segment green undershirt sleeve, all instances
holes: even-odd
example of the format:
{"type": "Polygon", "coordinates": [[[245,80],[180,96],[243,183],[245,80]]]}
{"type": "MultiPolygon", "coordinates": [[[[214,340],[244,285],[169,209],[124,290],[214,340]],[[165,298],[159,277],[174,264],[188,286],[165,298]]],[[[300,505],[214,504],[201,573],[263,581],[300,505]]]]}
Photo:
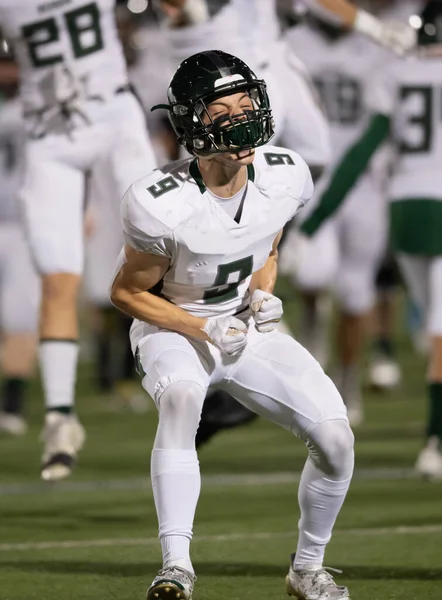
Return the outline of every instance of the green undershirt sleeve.
{"type": "Polygon", "coordinates": [[[373,118],[362,136],[345,154],[335,170],[328,187],[321,197],[318,204],[314,210],[301,226],[301,231],[308,236],[312,236],[328,218],[335,213],[359,178],[366,169],[373,155],[388,136],[390,128],[390,119],[387,115],[377,114],[373,118]]]}

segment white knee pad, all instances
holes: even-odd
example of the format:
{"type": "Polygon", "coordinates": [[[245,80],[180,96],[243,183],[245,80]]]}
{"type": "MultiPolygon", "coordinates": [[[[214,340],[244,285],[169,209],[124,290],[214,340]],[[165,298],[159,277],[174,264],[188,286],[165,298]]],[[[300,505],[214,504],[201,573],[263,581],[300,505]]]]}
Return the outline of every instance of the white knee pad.
{"type": "Polygon", "coordinates": [[[200,419],[202,409],[206,393],[198,384],[187,381],[180,381],[170,385],[162,394],[159,400],[158,406],[159,410],[159,422],[155,441],[154,448],[181,449],[194,449],[194,442],[200,419]]]}
{"type": "Polygon", "coordinates": [[[343,480],[351,478],[353,472],[354,462],[354,436],[349,424],[345,419],[324,421],[316,426],[308,433],[307,440],[307,445],[310,456],[317,467],[333,480],[343,480]]]}

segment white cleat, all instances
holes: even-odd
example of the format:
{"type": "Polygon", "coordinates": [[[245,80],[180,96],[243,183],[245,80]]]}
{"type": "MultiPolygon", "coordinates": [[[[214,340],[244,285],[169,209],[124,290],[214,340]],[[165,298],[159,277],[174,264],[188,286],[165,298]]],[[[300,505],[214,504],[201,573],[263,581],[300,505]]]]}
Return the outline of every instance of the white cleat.
{"type": "MultiPolygon", "coordinates": [[[[309,570],[295,571],[291,565],[286,579],[286,588],[288,596],[294,596],[300,600],[350,600],[348,589],[344,586],[338,586],[335,582],[332,575],[324,568],[317,570],[309,570]]],[[[338,573],[342,572],[332,569],[338,573]]]]}
{"type": "Polygon", "coordinates": [[[383,356],[379,356],[374,358],[371,364],[369,374],[370,382],[373,387],[383,390],[390,390],[398,386],[402,378],[401,370],[396,361],[388,357],[383,356]]]}
{"type": "Polygon", "coordinates": [[[83,427],[79,422],[76,416],[63,414],[56,411],[52,411],[46,414],[45,426],[42,435],[44,443],[44,451],[42,459],[41,478],[46,481],[58,481],[70,475],[75,465],[77,453],[83,446],[85,439],[85,432],[83,427]]]}
{"type": "Polygon", "coordinates": [[[7,433],[16,436],[21,436],[27,433],[28,429],[28,426],[24,418],[19,415],[12,414],[8,413],[0,413],[0,432],[7,433]]]}
{"type": "Polygon", "coordinates": [[[191,600],[196,576],[192,573],[178,566],[172,566],[161,569],[148,589],[146,596],[146,600],[191,600]]]}
{"type": "Polygon", "coordinates": [[[430,479],[442,479],[442,453],[440,449],[440,441],[438,437],[434,436],[429,438],[426,446],[421,451],[416,462],[415,468],[420,476],[430,479]]]}

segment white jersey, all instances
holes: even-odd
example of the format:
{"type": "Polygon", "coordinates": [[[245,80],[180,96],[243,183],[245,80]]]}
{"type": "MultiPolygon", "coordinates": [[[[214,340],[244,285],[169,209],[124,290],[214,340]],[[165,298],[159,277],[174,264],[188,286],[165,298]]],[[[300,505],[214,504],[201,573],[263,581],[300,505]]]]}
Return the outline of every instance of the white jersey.
{"type": "Polygon", "coordinates": [[[389,186],[389,197],[394,201],[410,198],[424,198],[442,201],[442,181],[441,176],[442,154],[442,87],[441,83],[442,57],[422,59],[411,57],[405,60],[392,59],[390,64],[373,83],[370,98],[372,112],[390,117],[392,136],[398,151],[396,167],[389,186]]]}
{"type": "Polygon", "coordinates": [[[367,91],[371,83],[372,70],[378,65],[385,51],[356,33],[348,33],[337,39],[331,39],[318,29],[305,25],[292,29],[287,35],[289,45],[304,63],[314,81],[330,125],[331,139],[335,163],[364,130],[369,117],[366,101],[367,91]]]}
{"type": "Polygon", "coordinates": [[[122,208],[123,231],[126,243],[138,250],[169,257],[170,268],[154,291],[192,314],[203,317],[237,314],[248,307],[249,299],[248,288],[252,274],[264,266],[278,232],[304,205],[312,195],[313,187],[309,169],[299,155],[284,148],[268,146],[257,149],[254,163],[248,167],[248,181],[244,194],[243,210],[239,222],[233,220],[206,189],[200,176],[197,159],[192,158],[172,163],[154,171],[131,186],[123,201],[122,208]]]}
{"type": "Polygon", "coordinates": [[[24,145],[25,135],[20,103],[17,99],[0,103],[0,222],[9,221],[19,221],[19,204],[18,193],[21,182],[23,163],[24,165],[24,145]]]}
{"type": "Polygon", "coordinates": [[[13,45],[20,69],[21,94],[26,114],[43,113],[47,115],[55,111],[74,107],[81,111],[87,101],[102,102],[114,94],[116,90],[127,84],[126,65],[117,32],[114,13],[115,0],[0,0],[0,25],[5,35],[13,45]]]}

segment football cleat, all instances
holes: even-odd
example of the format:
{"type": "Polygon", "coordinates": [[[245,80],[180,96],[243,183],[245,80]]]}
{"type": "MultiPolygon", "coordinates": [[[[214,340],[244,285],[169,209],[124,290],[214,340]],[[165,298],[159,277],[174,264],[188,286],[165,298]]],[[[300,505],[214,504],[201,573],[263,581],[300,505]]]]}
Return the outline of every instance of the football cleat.
{"type": "MultiPolygon", "coordinates": [[[[294,596],[300,600],[350,600],[348,589],[344,586],[338,586],[335,582],[332,575],[328,571],[326,567],[315,570],[294,570],[291,564],[286,580],[286,591],[289,596],[294,596]]],[[[337,573],[342,572],[334,569],[328,569],[337,573]]],[[[292,565],[294,556],[292,554],[292,565]]]]}
{"type": "Polygon", "coordinates": [[[85,440],[85,432],[75,415],[67,415],[53,411],[49,411],[46,416],[45,426],[42,435],[44,443],[44,450],[42,458],[41,478],[46,481],[58,481],[70,475],[75,465],[77,452],[82,448],[85,440]]]}
{"type": "Polygon", "coordinates": [[[440,449],[440,441],[438,437],[433,436],[428,439],[427,445],[420,451],[415,467],[417,473],[423,477],[430,479],[442,479],[442,453],[440,449]]]}
{"type": "Polygon", "coordinates": [[[397,362],[393,359],[389,357],[380,355],[374,357],[370,367],[369,376],[372,387],[382,390],[390,390],[398,386],[401,380],[401,370],[397,362]]]}
{"type": "Polygon", "coordinates": [[[148,600],[191,600],[196,576],[187,570],[177,566],[171,565],[160,570],[149,588],[148,587],[146,598],[148,600]]]}
{"type": "Polygon", "coordinates": [[[0,432],[7,433],[16,436],[20,436],[26,434],[28,426],[25,420],[22,416],[14,414],[6,413],[0,413],[0,432]]]}

